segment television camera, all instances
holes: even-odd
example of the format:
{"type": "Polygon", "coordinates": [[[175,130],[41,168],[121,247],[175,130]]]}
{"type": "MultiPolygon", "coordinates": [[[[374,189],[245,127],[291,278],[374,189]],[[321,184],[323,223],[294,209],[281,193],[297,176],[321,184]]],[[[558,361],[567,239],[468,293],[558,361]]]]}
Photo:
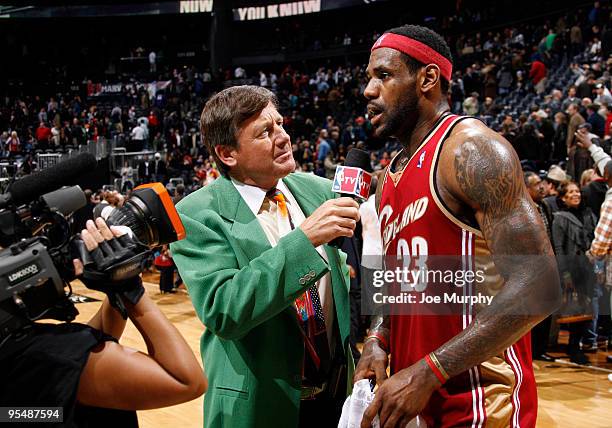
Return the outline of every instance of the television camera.
{"type": "Polygon", "coordinates": [[[69,297],[72,292],[70,283],[75,277],[72,259],[80,258],[84,266],[83,281],[88,287],[107,292],[112,303],[126,317],[125,308],[119,298],[113,299],[112,288],[127,279],[139,275],[152,248],[182,239],[186,233],[166,188],[160,183],[145,184],[136,188],[123,207],[114,209],[106,221],[108,225],[127,226],[130,232],[113,240],[89,253],[78,235],[71,235],[69,220],[72,213],[87,204],[84,193],[78,185],[79,178],[97,167],[95,156],[82,154],[54,166],[13,182],[5,193],[0,194],[0,301],[0,343],[15,331],[36,320],[49,319],[72,321],[78,313],[69,297]]]}

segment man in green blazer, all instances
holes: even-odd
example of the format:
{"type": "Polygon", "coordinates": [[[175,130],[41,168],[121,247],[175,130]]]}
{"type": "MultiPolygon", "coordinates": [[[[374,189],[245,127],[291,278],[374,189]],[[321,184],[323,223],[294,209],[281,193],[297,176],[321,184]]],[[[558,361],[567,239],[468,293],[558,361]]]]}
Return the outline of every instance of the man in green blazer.
{"type": "Polygon", "coordinates": [[[201,354],[211,384],[204,400],[204,427],[258,427],[337,426],[341,405],[352,384],[353,365],[349,344],[350,315],[349,302],[349,275],[344,253],[326,244],[338,237],[350,237],[359,218],[357,203],[349,198],[334,198],[330,181],[307,174],[296,173],[289,136],[284,130],[274,94],[260,87],[240,86],[226,89],[210,99],[204,108],[201,120],[202,135],[222,174],[216,181],[184,198],[176,207],[186,228],[186,238],[171,245],[173,257],[189,292],[197,314],[206,328],[201,339],[201,354]],[[325,327],[315,343],[296,310],[308,291],[315,312],[325,327]],[[280,192],[283,200],[273,199],[280,192]]]}

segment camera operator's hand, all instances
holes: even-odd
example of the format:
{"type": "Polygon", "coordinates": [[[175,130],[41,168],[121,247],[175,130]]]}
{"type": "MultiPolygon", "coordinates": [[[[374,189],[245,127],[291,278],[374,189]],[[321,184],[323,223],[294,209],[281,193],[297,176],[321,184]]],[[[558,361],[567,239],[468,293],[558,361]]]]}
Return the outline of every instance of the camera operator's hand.
{"type": "Polygon", "coordinates": [[[300,227],[304,233],[311,242],[316,247],[329,242],[339,237],[352,237],[357,221],[359,221],[359,206],[356,201],[348,197],[335,198],[325,202],[303,221],[300,227]]]}
{"type": "Polygon", "coordinates": [[[145,292],[139,275],[142,268],[141,264],[143,259],[142,254],[138,254],[137,245],[120,229],[113,228],[112,232],[102,218],[97,218],[95,222],[90,220],[86,223],[86,227],[81,234],[81,239],[92,260],[82,266],[80,280],[89,288],[105,292],[109,297],[110,303],[119,310],[123,317],[127,319],[127,313],[123,301],[126,300],[135,305],[145,292]]]}
{"type": "MultiPolygon", "coordinates": [[[[83,229],[80,236],[88,252],[89,251],[93,251],[99,247],[99,243],[110,240],[116,237],[118,238],[126,234],[125,230],[116,226],[112,226],[109,228],[105,221],[100,216],[95,223],[91,220],[88,220],[86,224],[87,229],[83,229]]],[[[84,271],[84,267],[83,262],[79,259],[73,259],[73,263],[75,271],[75,275],[78,276],[82,275],[84,271]]]]}

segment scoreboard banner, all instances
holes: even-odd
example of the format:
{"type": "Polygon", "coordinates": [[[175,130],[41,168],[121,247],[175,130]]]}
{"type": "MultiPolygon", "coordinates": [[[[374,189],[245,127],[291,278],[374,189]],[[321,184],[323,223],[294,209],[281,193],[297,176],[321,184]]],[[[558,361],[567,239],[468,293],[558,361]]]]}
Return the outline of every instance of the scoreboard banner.
{"type": "MultiPolygon", "coordinates": [[[[213,0],[175,0],[144,3],[137,3],[90,5],[39,6],[29,5],[25,2],[17,6],[0,6],[0,18],[37,18],[137,16],[173,14],[203,14],[210,15],[213,10],[213,0]]],[[[282,2],[271,0],[237,0],[232,2],[234,21],[244,21],[279,18],[313,13],[347,7],[372,4],[387,0],[308,0],[288,2],[282,2]]]]}
{"type": "Polygon", "coordinates": [[[267,4],[246,5],[239,7],[233,9],[234,21],[247,21],[280,18],[314,13],[341,8],[371,4],[385,0],[302,0],[304,1],[282,2],[275,2],[271,1],[267,4]]]}
{"type": "Polygon", "coordinates": [[[96,17],[129,16],[163,15],[170,14],[211,14],[213,7],[213,0],[187,0],[185,1],[167,1],[144,3],[135,3],[95,5],[76,5],[54,6],[41,7],[28,5],[12,6],[0,6],[0,18],[47,18],[70,17],[96,17]]]}

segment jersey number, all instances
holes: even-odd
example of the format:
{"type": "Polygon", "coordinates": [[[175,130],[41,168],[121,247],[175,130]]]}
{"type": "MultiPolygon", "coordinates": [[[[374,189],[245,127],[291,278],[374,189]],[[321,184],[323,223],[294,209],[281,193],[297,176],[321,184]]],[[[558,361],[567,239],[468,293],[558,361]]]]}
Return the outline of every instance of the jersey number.
{"type": "Polygon", "coordinates": [[[403,280],[401,284],[401,292],[417,291],[422,292],[427,286],[427,266],[428,246],[427,241],[422,237],[416,236],[411,239],[410,245],[404,238],[398,240],[397,249],[397,259],[402,262],[402,272],[407,272],[412,268],[412,278],[415,280],[407,282],[403,280]]]}

